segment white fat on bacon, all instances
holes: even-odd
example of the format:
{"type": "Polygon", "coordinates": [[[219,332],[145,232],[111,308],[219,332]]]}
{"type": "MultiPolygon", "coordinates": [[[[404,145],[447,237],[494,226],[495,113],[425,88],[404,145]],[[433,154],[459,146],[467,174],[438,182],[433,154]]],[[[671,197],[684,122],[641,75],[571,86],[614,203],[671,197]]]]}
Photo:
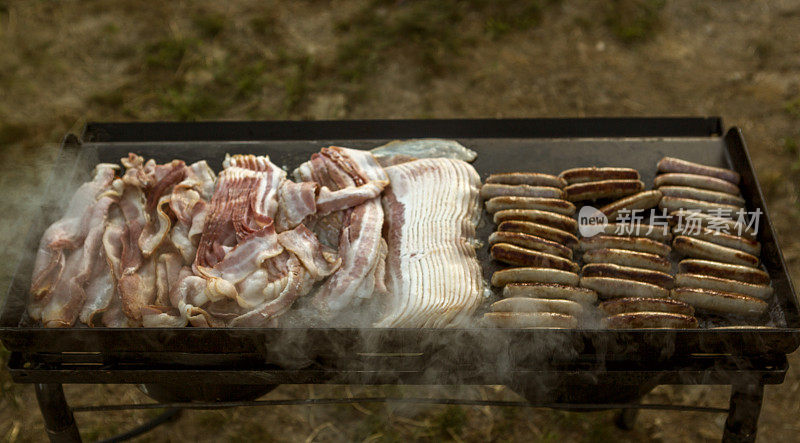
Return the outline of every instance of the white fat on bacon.
{"type": "Polygon", "coordinates": [[[483,282],[474,247],[474,235],[480,211],[478,195],[481,180],[474,168],[465,162],[451,159],[438,158],[413,161],[385,168],[392,185],[384,192],[383,203],[388,227],[386,272],[388,292],[384,317],[376,323],[377,327],[443,327],[463,325],[482,301],[483,282]]]}

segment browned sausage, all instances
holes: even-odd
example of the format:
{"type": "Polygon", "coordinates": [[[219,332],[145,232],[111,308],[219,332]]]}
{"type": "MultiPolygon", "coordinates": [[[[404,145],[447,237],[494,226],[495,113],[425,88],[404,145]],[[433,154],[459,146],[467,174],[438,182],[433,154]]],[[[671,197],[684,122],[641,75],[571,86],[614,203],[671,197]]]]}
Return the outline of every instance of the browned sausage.
{"type": "Polygon", "coordinates": [[[586,251],[582,256],[584,263],[611,263],[620,265],[654,270],[664,272],[670,272],[671,266],[670,262],[665,258],[655,254],[646,253],[619,249],[608,249],[603,248],[586,251]]]}
{"type": "Polygon", "coordinates": [[[691,316],[694,315],[694,308],[690,305],[681,301],[663,298],[654,298],[630,297],[628,298],[621,298],[604,301],[599,306],[600,311],[608,315],[614,315],[629,312],[662,312],[673,313],[691,316]]]}
{"type": "Polygon", "coordinates": [[[651,270],[606,263],[590,263],[583,266],[582,273],[583,277],[608,277],[639,281],[656,285],[669,289],[674,286],[674,277],[668,274],[662,272],[651,270]]]}
{"type": "Polygon", "coordinates": [[[644,184],[639,180],[605,180],[601,181],[571,184],[564,188],[565,199],[575,202],[579,201],[605,199],[608,198],[618,198],[633,194],[640,192],[644,189],[644,184]]]}
{"type": "Polygon", "coordinates": [[[603,320],[603,325],[610,329],[691,329],[696,328],[698,324],[696,318],[690,316],[672,313],[654,312],[638,312],[634,313],[625,313],[614,315],[607,317],[603,320]]]}
{"type": "Polygon", "coordinates": [[[489,244],[492,245],[499,243],[507,243],[534,250],[560,256],[569,259],[573,259],[573,250],[558,243],[535,236],[523,233],[502,231],[498,231],[491,234],[489,238],[489,244]]]}
{"type": "Polygon", "coordinates": [[[562,188],[567,185],[564,180],[558,177],[548,174],[528,172],[512,172],[510,173],[503,173],[491,174],[485,181],[485,183],[493,183],[513,185],[545,186],[550,187],[562,188]]]}
{"type": "Polygon", "coordinates": [[[621,211],[626,210],[626,211],[643,210],[649,209],[657,206],[662,197],[662,193],[657,190],[650,190],[637,193],[608,204],[598,209],[603,213],[612,221],[617,219],[621,211]]]}
{"type": "Polygon", "coordinates": [[[510,209],[500,211],[494,214],[494,223],[498,224],[504,221],[511,220],[516,220],[532,222],[541,224],[573,233],[577,232],[578,226],[577,221],[570,217],[546,211],[527,209],[510,209]]]}
{"type": "Polygon", "coordinates": [[[666,256],[670,254],[671,248],[667,245],[647,238],[629,237],[621,237],[601,235],[597,235],[592,237],[585,237],[580,239],[579,243],[582,250],[587,251],[594,249],[624,249],[666,256]]]}
{"type": "Polygon", "coordinates": [[[602,167],[582,167],[566,170],[560,173],[559,177],[565,180],[569,184],[608,180],[640,180],[640,175],[636,169],[626,168],[602,167]]]}
{"type": "Polygon", "coordinates": [[[501,287],[511,283],[550,283],[577,286],[579,282],[579,278],[577,273],[551,268],[523,267],[518,268],[513,268],[496,271],[492,276],[492,286],[501,287]]]}
{"type": "Polygon", "coordinates": [[[482,186],[480,192],[481,198],[486,199],[502,196],[536,197],[551,198],[563,198],[563,190],[553,187],[532,186],[526,185],[510,185],[491,183],[487,183],[482,186]]]}
{"type": "Polygon", "coordinates": [[[519,232],[535,236],[559,243],[568,247],[574,249],[578,246],[578,238],[574,235],[565,231],[540,224],[522,221],[512,220],[501,222],[497,231],[519,232]]]}
{"type": "Polygon", "coordinates": [[[654,182],[654,187],[669,186],[683,186],[727,193],[733,195],[739,195],[740,191],[737,186],[727,181],[713,177],[703,175],[680,173],[667,173],[656,176],[654,182]]]}
{"type": "Polygon", "coordinates": [[[759,261],[757,257],[738,250],[722,246],[706,241],[684,236],[678,236],[673,241],[673,247],[679,253],[689,257],[712,260],[753,267],[758,266],[759,261]]]}
{"type": "Polygon", "coordinates": [[[486,210],[490,213],[494,213],[502,210],[511,209],[534,209],[548,211],[570,216],[575,214],[576,208],[571,202],[558,198],[525,197],[509,196],[502,196],[489,199],[486,203],[486,210]]]}
{"type": "Polygon", "coordinates": [[[515,266],[532,267],[541,267],[559,269],[577,273],[579,269],[578,265],[570,260],[554,255],[528,249],[505,243],[499,243],[494,245],[490,249],[490,253],[493,259],[515,266]]]}
{"type": "Polygon", "coordinates": [[[705,275],[759,285],[767,285],[771,282],[768,274],[760,269],[747,266],[737,265],[715,261],[696,259],[685,259],[680,262],[678,266],[679,272],[683,273],[705,275]]]}
{"type": "Polygon", "coordinates": [[[684,173],[702,175],[713,177],[728,181],[733,184],[738,185],[740,180],[740,176],[737,172],[727,169],[704,165],[670,157],[664,157],[657,164],[658,171],[662,173],[684,173]]]}

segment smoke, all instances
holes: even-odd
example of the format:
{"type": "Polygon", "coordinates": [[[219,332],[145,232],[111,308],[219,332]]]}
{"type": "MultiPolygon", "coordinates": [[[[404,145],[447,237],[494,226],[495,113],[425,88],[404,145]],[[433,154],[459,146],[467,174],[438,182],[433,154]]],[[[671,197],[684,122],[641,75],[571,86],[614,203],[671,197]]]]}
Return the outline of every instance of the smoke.
{"type": "Polygon", "coordinates": [[[91,149],[80,149],[74,136],[68,136],[63,146],[49,144],[29,150],[8,149],[5,153],[4,163],[13,167],[0,178],[3,207],[0,233],[3,243],[0,268],[0,281],[2,288],[0,295],[0,305],[3,309],[3,322],[13,327],[12,316],[19,320],[27,299],[32,263],[35,256],[41,233],[64,212],[70,198],[78,187],[88,179],[98,159],[96,151],[91,149]]]}

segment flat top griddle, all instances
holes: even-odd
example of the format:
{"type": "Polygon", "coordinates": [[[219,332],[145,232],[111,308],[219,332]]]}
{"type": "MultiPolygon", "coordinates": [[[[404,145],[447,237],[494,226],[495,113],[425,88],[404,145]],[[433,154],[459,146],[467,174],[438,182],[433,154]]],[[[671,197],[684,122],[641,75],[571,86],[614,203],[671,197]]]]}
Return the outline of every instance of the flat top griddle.
{"type": "MultiPolygon", "coordinates": [[[[274,163],[291,170],[323,146],[334,145],[368,149],[394,139],[435,137],[455,139],[479,154],[473,164],[484,180],[491,172],[532,171],[556,174],[565,169],[584,166],[613,166],[637,168],[648,188],[652,185],[658,159],[667,156],[734,169],[742,175],[741,189],[749,210],[762,209],[758,238],[762,245],[762,260],[776,292],[769,311],[769,329],[720,330],[606,330],[600,329],[554,330],[312,328],[250,329],[146,328],[125,329],[81,328],[52,330],[26,324],[24,312],[33,258],[41,233],[59,215],[65,199],[53,194],[42,209],[46,216],[36,222],[0,315],[0,338],[9,350],[31,352],[244,353],[280,363],[363,352],[420,352],[445,349],[463,361],[511,359],[518,363],[530,358],[571,359],[594,355],[609,359],[639,357],[643,359],[695,353],[752,354],[790,353],[800,345],[800,310],[740,130],[733,128],[723,135],[719,118],[613,119],[416,120],[384,121],[258,122],[88,124],[80,139],[68,135],[50,189],[72,189],[85,180],[96,162],[117,162],[130,151],[163,162],[178,158],[190,163],[205,158],[217,172],[226,153],[268,154],[274,163]]],[[[484,247],[478,251],[486,279],[498,268],[484,247]]],[[[477,235],[485,240],[494,227],[486,213],[477,235]]]]}

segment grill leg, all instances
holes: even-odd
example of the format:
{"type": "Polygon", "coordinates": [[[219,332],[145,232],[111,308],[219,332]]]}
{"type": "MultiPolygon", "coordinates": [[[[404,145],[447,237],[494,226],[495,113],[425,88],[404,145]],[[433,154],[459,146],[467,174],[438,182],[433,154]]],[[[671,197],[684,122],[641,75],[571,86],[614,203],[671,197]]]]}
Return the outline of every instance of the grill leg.
{"type": "Polygon", "coordinates": [[[730,409],[725,427],[722,441],[727,443],[750,442],[754,442],[756,438],[758,420],[763,398],[763,384],[745,384],[744,385],[734,384],[731,389],[730,409]]]}
{"type": "Polygon", "coordinates": [[[639,409],[621,409],[616,415],[614,420],[615,424],[619,429],[624,430],[632,430],[634,427],[639,413],[639,409]]]}
{"type": "Polygon", "coordinates": [[[35,390],[37,399],[45,424],[45,429],[51,442],[53,443],[80,442],[81,438],[71,410],[68,405],[64,395],[63,389],[61,384],[35,384],[35,390]]]}

